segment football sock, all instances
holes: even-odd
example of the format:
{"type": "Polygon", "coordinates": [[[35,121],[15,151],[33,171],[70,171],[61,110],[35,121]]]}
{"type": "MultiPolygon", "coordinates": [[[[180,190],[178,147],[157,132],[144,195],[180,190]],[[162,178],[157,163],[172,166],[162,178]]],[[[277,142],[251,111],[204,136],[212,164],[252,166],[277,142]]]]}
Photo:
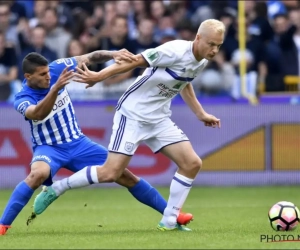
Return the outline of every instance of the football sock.
{"type": "Polygon", "coordinates": [[[0,224],[5,225],[11,225],[20,212],[23,208],[28,202],[32,196],[34,192],[34,190],[29,187],[25,181],[22,181],[17,185],[12,194],[9,200],[0,220],[0,224]]]}
{"type": "Polygon", "coordinates": [[[161,222],[167,227],[171,228],[175,227],[177,222],[177,218],[184,203],[188,195],[192,185],[193,179],[191,179],[180,174],[176,173],[173,178],[170,188],[170,193],[166,209],[164,211],[163,217],[161,222]]]}
{"type": "Polygon", "coordinates": [[[55,181],[52,185],[52,187],[57,196],[59,196],[69,189],[74,189],[83,187],[91,185],[95,183],[99,183],[97,175],[97,166],[92,166],[90,167],[86,167],[70,176],[70,177],[62,179],[62,180],[55,181]]]}
{"type": "Polygon", "coordinates": [[[128,189],[129,192],[139,201],[144,204],[149,206],[154,209],[163,214],[164,211],[167,205],[167,203],[160,193],[147,182],[141,178],[139,182],[134,186],[133,187],[128,189]]]}

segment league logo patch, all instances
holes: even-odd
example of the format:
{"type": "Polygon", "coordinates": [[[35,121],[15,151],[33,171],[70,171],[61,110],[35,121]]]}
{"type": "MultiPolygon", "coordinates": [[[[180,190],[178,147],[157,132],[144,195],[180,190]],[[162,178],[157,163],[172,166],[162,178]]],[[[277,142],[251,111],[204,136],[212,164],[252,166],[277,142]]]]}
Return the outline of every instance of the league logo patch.
{"type": "Polygon", "coordinates": [[[17,110],[19,112],[24,116],[25,116],[25,112],[28,106],[30,106],[30,102],[29,101],[26,101],[22,102],[22,103],[18,105],[17,110]]]}
{"type": "Polygon", "coordinates": [[[158,52],[154,50],[153,50],[149,52],[148,52],[147,56],[151,62],[152,61],[153,61],[158,58],[158,52]]]}
{"type": "Polygon", "coordinates": [[[131,152],[133,149],[134,144],[130,142],[126,142],[124,148],[127,152],[131,152]]]}

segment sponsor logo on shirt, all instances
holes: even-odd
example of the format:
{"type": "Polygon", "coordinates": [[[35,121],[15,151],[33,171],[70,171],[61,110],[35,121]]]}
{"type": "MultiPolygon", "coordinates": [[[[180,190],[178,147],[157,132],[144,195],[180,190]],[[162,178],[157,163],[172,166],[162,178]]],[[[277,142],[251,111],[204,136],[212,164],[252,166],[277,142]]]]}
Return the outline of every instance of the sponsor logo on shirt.
{"type": "Polygon", "coordinates": [[[170,89],[169,87],[162,83],[158,84],[157,86],[159,89],[160,90],[159,95],[163,97],[170,98],[172,98],[180,92],[179,90],[181,85],[179,86],[178,90],[170,89]]]}

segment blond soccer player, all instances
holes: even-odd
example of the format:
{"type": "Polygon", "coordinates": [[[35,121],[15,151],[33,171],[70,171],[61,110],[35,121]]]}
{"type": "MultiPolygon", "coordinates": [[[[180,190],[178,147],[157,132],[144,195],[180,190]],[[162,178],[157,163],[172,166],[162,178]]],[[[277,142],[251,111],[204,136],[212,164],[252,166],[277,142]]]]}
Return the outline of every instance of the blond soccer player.
{"type": "MultiPolygon", "coordinates": [[[[104,165],[81,170],[69,177],[54,183],[56,190],[61,190],[55,195],[59,196],[69,189],[73,189],[90,185],[91,181],[95,183],[113,182],[117,180],[128,165],[137,148],[141,142],[146,143],[154,153],[160,152],[176,163],[178,168],[171,182],[169,199],[162,218],[157,227],[160,231],[178,230],[177,218],[184,203],[191,189],[192,184],[202,165],[202,161],[194,150],[188,138],[182,130],[170,119],[171,113],[170,107],[172,98],[180,94],[186,103],[200,121],[206,126],[216,128],[221,126],[219,119],[205,111],[197,99],[191,83],[196,76],[200,74],[210,60],[217,54],[224,39],[225,27],[223,23],[217,20],[210,19],[201,23],[194,41],[175,40],[166,43],[156,48],[146,50],[137,56],[138,60],[132,63],[124,62],[112,65],[99,72],[89,71],[86,66],[84,70],[78,69],[76,82],[88,83],[87,87],[91,87],[97,83],[117,74],[123,73],[139,67],[146,67],[144,73],[135,80],[118,101],[114,118],[111,139],[108,147],[109,151],[108,158],[104,165]]],[[[44,191],[37,197],[35,205],[49,206],[56,198],[44,191]]]]}

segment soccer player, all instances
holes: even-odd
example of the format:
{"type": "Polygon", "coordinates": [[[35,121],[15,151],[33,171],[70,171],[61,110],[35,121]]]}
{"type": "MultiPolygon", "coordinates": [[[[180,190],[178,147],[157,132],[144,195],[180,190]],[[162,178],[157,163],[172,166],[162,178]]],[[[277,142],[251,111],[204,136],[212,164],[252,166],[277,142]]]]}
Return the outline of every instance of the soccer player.
{"type": "Polygon", "coordinates": [[[109,153],[107,161],[101,166],[93,166],[82,170],[69,177],[56,182],[51,186],[57,190],[56,196],[43,192],[37,196],[34,206],[44,209],[53,201],[67,190],[90,185],[91,181],[95,183],[112,182],[117,180],[127,166],[138,145],[143,141],[150,147],[153,152],[161,152],[177,164],[178,170],[175,174],[171,183],[168,203],[161,220],[157,227],[161,231],[174,230],[178,228],[176,221],[182,207],[190,191],[193,182],[202,165],[202,161],[196,153],[184,132],[173,123],[170,118],[171,113],[170,106],[172,98],[180,93],[183,99],[199,120],[203,122],[205,126],[220,128],[220,119],[205,112],[195,95],[191,82],[204,68],[210,60],[217,54],[224,39],[225,27],[223,23],[217,20],[211,19],[202,22],[193,41],[175,40],[164,44],[154,49],[148,49],[136,56],[138,60],[131,63],[123,62],[119,65],[114,64],[98,72],[89,71],[84,65],[85,70],[77,69],[81,74],[75,73],[76,77],[75,81],[87,83],[89,87],[114,75],[129,71],[137,67],[146,67],[144,73],[136,79],[119,100],[116,109],[110,143],[108,147],[109,153]]]}
{"type": "MultiPolygon", "coordinates": [[[[74,110],[69,96],[66,87],[73,76],[76,67],[81,68],[83,63],[91,64],[104,62],[114,58],[116,62],[126,61],[131,64],[134,56],[126,50],[121,50],[112,52],[108,51],[97,51],[80,56],[69,58],[56,60],[48,65],[48,61],[44,57],[37,53],[30,53],[24,59],[22,65],[25,78],[22,90],[16,95],[14,105],[15,109],[23,115],[30,125],[33,145],[33,156],[31,164],[31,171],[25,180],[19,183],[13,192],[0,220],[0,235],[4,235],[22,209],[28,202],[35,190],[42,184],[49,186],[52,184],[52,178],[62,166],[74,172],[84,169],[86,169],[89,183],[94,182],[90,173],[90,167],[85,167],[91,165],[102,165],[106,161],[108,152],[107,149],[93,142],[82,133],[76,119],[74,110]]],[[[150,184],[134,175],[130,171],[126,169],[115,182],[128,188],[129,192],[139,201],[153,208],[162,214],[167,204],[163,197],[150,184]]],[[[183,213],[178,223],[185,224],[192,220],[192,215],[183,213]]],[[[48,193],[52,192],[61,191],[59,189],[49,187],[48,193]]],[[[180,230],[189,230],[179,225],[180,230]]],[[[36,214],[40,214],[40,210],[35,210],[36,214]]]]}

